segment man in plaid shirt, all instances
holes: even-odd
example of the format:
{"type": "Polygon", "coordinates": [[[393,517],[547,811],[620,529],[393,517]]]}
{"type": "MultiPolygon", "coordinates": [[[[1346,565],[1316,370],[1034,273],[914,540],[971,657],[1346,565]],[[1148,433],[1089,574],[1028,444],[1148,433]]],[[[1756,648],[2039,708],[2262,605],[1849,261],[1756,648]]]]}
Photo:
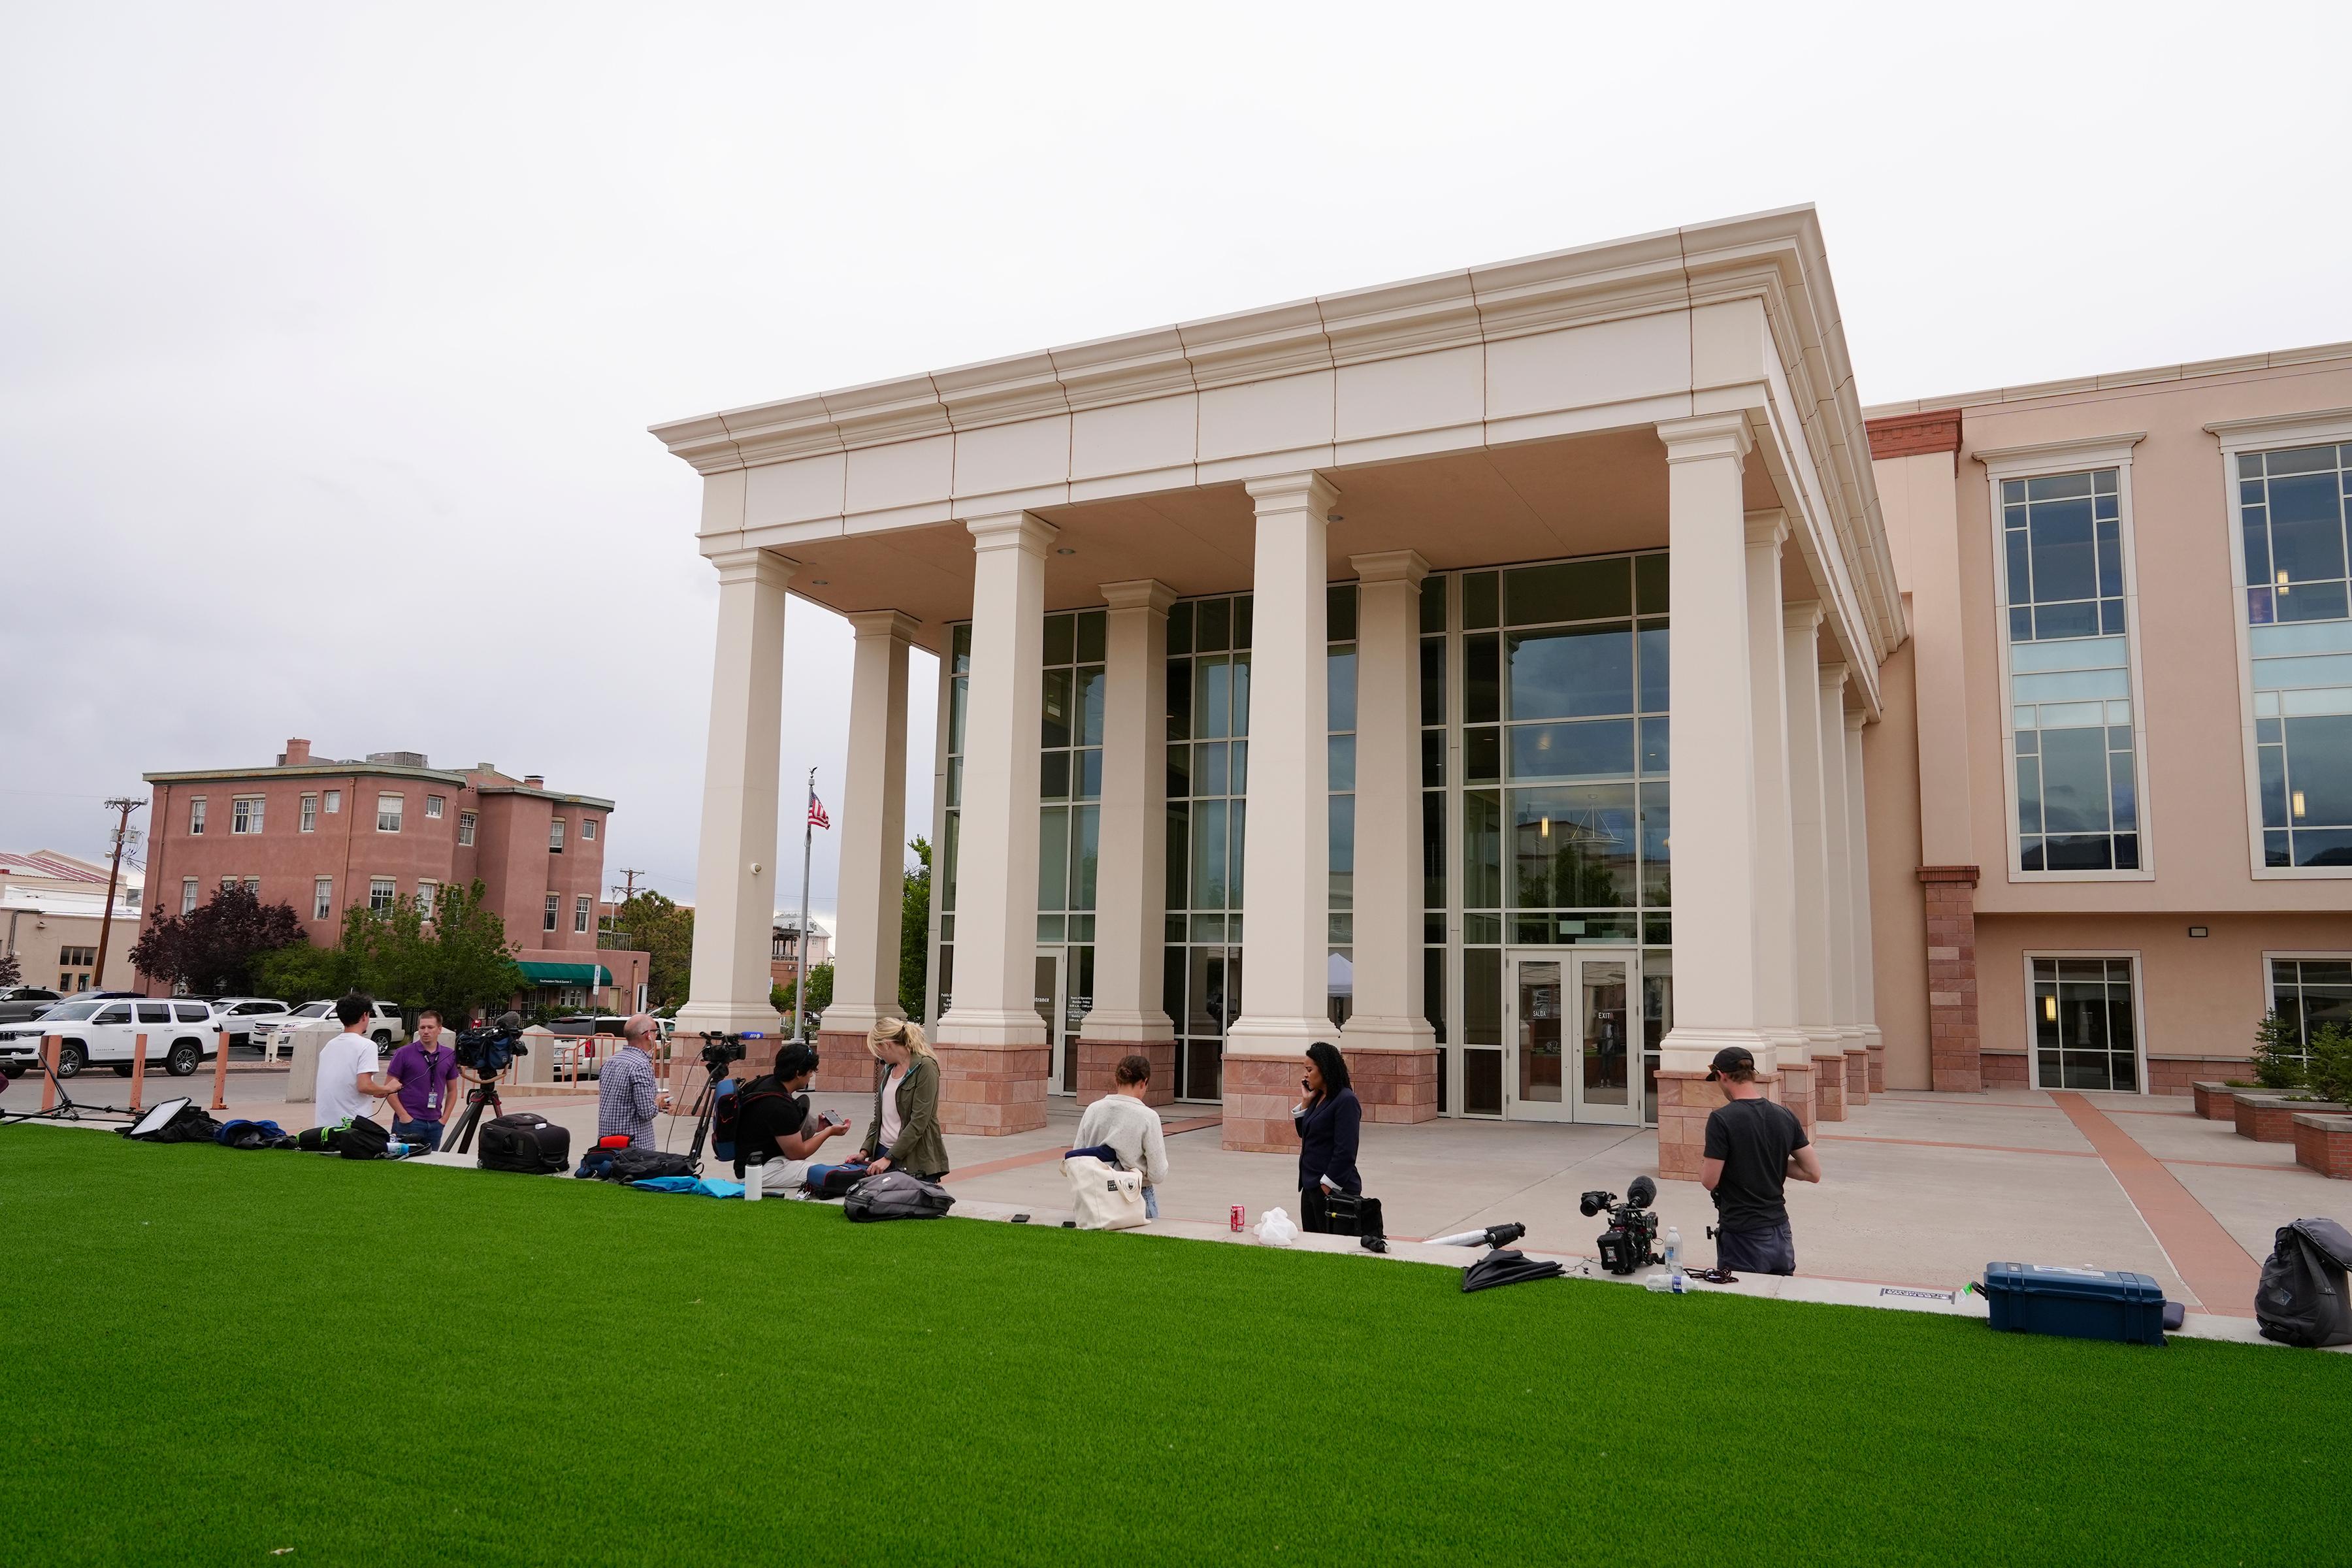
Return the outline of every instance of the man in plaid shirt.
{"type": "Polygon", "coordinates": [[[604,1068],[600,1076],[598,1138],[625,1133],[631,1147],[651,1149],[656,1145],[653,1133],[656,1113],[670,1110],[670,1095],[658,1089],[649,1052],[657,1025],[651,1014],[637,1014],[625,1023],[623,1046],[604,1068]]]}

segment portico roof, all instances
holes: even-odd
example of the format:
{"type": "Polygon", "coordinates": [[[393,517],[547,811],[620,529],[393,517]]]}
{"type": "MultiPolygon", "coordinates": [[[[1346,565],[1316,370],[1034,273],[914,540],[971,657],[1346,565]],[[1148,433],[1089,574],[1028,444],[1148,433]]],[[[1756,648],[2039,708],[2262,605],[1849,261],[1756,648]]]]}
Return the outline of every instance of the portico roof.
{"type": "Polygon", "coordinates": [[[1664,543],[1666,480],[1657,422],[1737,411],[1756,436],[1745,500],[1789,513],[1793,542],[1874,713],[1877,665],[1907,635],[1872,479],[1867,441],[1814,209],[1801,205],[671,422],[653,432],[706,479],[698,542],[706,556],[769,550],[797,563],[792,591],[844,612],[895,608],[925,621],[921,640],[939,647],[941,622],[970,613],[973,567],[963,520],[1029,510],[1064,531],[1045,579],[1050,607],[1093,605],[1101,583],[1150,575],[1186,595],[1248,586],[1253,516],[1244,480],[1313,468],[1340,490],[1331,575],[1348,577],[1347,555],[1412,547],[1440,569],[1664,543]]]}

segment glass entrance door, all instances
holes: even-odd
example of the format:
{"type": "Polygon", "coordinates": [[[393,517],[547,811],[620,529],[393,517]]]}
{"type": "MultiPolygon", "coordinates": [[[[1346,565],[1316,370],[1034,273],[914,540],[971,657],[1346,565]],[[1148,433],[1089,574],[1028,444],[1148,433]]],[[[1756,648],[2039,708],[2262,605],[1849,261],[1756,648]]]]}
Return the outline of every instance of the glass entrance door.
{"type": "Polygon", "coordinates": [[[1515,1119],[1639,1125],[1643,1116],[1632,1008],[1638,983],[1638,956],[1631,950],[1550,950],[1511,953],[1512,982],[1506,989],[1505,1115],[1515,1119]]]}
{"type": "Polygon", "coordinates": [[[1075,1005],[1067,985],[1066,948],[1038,949],[1034,960],[1034,1005],[1045,1027],[1052,1055],[1048,1088],[1054,1093],[1072,1094],[1076,1092],[1077,1026],[1083,1015],[1075,1005]]]}

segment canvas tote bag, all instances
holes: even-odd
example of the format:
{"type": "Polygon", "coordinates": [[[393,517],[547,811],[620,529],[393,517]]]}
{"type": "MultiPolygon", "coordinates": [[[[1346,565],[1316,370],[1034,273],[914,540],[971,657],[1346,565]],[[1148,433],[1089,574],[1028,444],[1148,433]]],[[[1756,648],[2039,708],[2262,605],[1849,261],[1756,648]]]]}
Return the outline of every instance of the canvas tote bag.
{"type": "Polygon", "coordinates": [[[1065,1159],[1064,1169],[1071,1188],[1076,1228],[1110,1230],[1139,1227],[1147,1222],[1139,1172],[1123,1169],[1091,1155],[1080,1155],[1065,1159]]]}

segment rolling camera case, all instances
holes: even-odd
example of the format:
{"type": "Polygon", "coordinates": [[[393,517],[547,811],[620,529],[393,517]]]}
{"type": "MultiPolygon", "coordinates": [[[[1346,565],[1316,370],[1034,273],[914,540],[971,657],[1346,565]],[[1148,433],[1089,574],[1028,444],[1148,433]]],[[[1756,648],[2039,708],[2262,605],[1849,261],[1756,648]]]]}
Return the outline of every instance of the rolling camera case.
{"type": "Polygon", "coordinates": [[[2157,1280],[2147,1275],[2077,1268],[1994,1262],[1987,1266],[1983,1288],[1990,1310],[1990,1326],[1998,1331],[2039,1333],[2163,1346],[2166,1301],[2157,1280]]]}
{"type": "Polygon", "coordinates": [[[569,1167],[570,1131],[535,1113],[520,1112],[499,1116],[480,1127],[478,1162],[480,1168],[533,1174],[561,1173],[569,1167]]]}

